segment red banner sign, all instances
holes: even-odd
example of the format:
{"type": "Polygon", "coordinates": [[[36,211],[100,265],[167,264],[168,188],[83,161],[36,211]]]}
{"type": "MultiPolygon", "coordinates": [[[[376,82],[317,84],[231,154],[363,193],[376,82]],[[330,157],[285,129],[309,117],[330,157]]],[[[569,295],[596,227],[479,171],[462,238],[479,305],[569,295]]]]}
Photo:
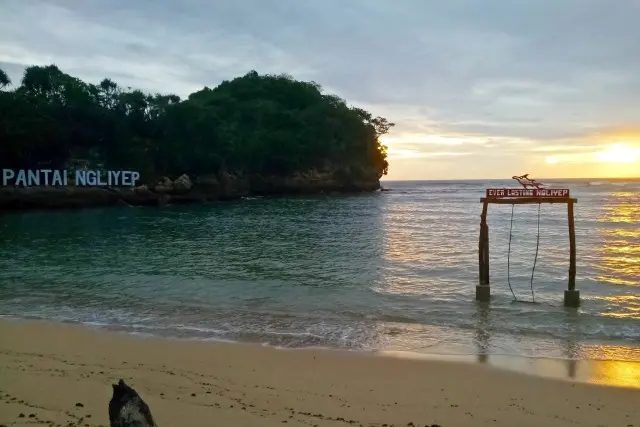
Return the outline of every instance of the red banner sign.
{"type": "Polygon", "coordinates": [[[501,189],[486,189],[486,198],[498,198],[521,197],[553,198],[566,198],[570,196],[570,189],[548,189],[536,188],[532,189],[516,188],[508,189],[505,188],[501,189]]]}

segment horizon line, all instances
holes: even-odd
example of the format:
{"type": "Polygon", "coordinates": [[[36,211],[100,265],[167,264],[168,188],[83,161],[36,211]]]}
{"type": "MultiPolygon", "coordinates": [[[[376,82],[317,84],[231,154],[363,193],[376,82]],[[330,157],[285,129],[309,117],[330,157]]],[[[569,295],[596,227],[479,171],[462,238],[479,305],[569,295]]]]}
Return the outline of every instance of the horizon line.
{"type": "MultiPolygon", "coordinates": [[[[408,179],[387,179],[381,178],[380,181],[389,181],[387,182],[396,181],[504,181],[512,181],[512,178],[446,178],[438,179],[430,178],[408,179]]],[[[576,177],[570,178],[546,177],[536,178],[537,181],[544,180],[552,181],[569,180],[595,180],[593,181],[602,180],[640,180],[640,176],[635,177],[576,177]]]]}

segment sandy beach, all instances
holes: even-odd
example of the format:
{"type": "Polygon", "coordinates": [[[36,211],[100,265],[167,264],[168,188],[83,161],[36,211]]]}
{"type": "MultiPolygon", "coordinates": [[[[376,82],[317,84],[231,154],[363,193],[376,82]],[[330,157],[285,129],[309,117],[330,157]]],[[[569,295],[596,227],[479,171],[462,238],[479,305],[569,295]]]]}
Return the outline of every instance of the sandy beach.
{"type": "Polygon", "coordinates": [[[113,332],[95,331],[78,325],[3,320],[0,326],[0,425],[108,426],[107,404],[111,396],[111,384],[122,378],[136,389],[149,405],[159,426],[299,426],[508,426],[640,426],[640,389],[609,387],[543,378],[499,370],[486,365],[404,359],[346,352],[315,350],[279,350],[255,345],[210,343],[135,337],[113,332]]]}

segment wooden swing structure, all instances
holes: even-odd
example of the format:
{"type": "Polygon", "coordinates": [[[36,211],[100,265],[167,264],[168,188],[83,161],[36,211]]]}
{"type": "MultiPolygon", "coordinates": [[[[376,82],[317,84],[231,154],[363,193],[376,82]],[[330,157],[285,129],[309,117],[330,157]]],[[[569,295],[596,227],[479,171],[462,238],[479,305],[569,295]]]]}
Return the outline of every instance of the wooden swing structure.
{"type": "Polygon", "coordinates": [[[513,177],[525,188],[502,188],[486,189],[486,196],[480,199],[483,206],[481,217],[479,243],[479,283],[476,287],[476,301],[490,301],[489,232],[487,217],[489,204],[509,204],[513,205],[534,204],[567,204],[570,251],[569,256],[569,264],[568,287],[564,294],[564,306],[569,307],[577,307],[581,304],[579,290],[575,290],[576,266],[576,249],[575,238],[574,209],[577,199],[571,198],[569,189],[554,189],[540,188],[541,184],[529,179],[527,175],[513,177]],[[533,187],[527,190],[527,186],[533,187]]]}

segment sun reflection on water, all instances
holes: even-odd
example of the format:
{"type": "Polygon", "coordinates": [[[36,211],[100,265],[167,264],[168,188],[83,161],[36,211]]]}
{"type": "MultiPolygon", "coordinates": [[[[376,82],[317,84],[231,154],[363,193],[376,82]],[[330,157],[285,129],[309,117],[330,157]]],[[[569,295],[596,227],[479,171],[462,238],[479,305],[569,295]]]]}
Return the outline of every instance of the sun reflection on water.
{"type": "Polygon", "coordinates": [[[503,356],[490,356],[487,363],[496,367],[551,378],[567,379],[594,384],[618,387],[640,388],[640,363],[627,361],[605,360],[584,360],[534,359],[503,356]]]}
{"type": "MultiPolygon", "coordinates": [[[[601,271],[597,279],[610,284],[628,286],[640,286],[640,227],[629,228],[630,224],[640,224],[640,204],[633,199],[637,196],[629,192],[616,192],[611,195],[607,204],[603,206],[601,215],[596,219],[601,226],[596,230],[603,237],[603,242],[598,251],[599,264],[598,266],[601,271]]],[[[616,314],[608,313],[605,315],[622,316],[628,316],[628,314],[616,314]]],[[[601,299],[609,299],[612,303],[616,297],[601,297],[601,299]]]]}
{"type": "MultiPolygon", "coordinates": [[[[613,360],[596,360],[591,362],[585,361],[580,364],[576,375],[579,379],[583,379],[590,383],[612,386],[640,388],[640,363],[627,361],[613,360]]],[[[614,359],[618,359],[622,356],[619,352],[626,352],[628,349],[613,347],[598,346],[591,349],[592,353],[587,349],[588,357],[598,358],[603,357],[614,359]]]]}
{"type": "Polygon", "coordinates": [[[484,364],[497,368],[521,373],[549,378],[561,379],[605,386],[631,388],[640,389],[640,362],[609,360],[589,360],[567,359],[535,358],[503,355],[485,354],[474,355],[425,353],[394,351],[380,351],[379,355],[411,359],[426,360],[443,360],[453,362],[475,363],[484,364]]]}
{"type": "Polygon", "coordinates": [[[611,312],[602,312],[601,315],[618,318],[628,318],[640,320],[640,295],[617,295],[615,296],[599,297],[599,299],[609,302],[614,307],[625,307],[626,312],[615,311],[611,312]]]}

